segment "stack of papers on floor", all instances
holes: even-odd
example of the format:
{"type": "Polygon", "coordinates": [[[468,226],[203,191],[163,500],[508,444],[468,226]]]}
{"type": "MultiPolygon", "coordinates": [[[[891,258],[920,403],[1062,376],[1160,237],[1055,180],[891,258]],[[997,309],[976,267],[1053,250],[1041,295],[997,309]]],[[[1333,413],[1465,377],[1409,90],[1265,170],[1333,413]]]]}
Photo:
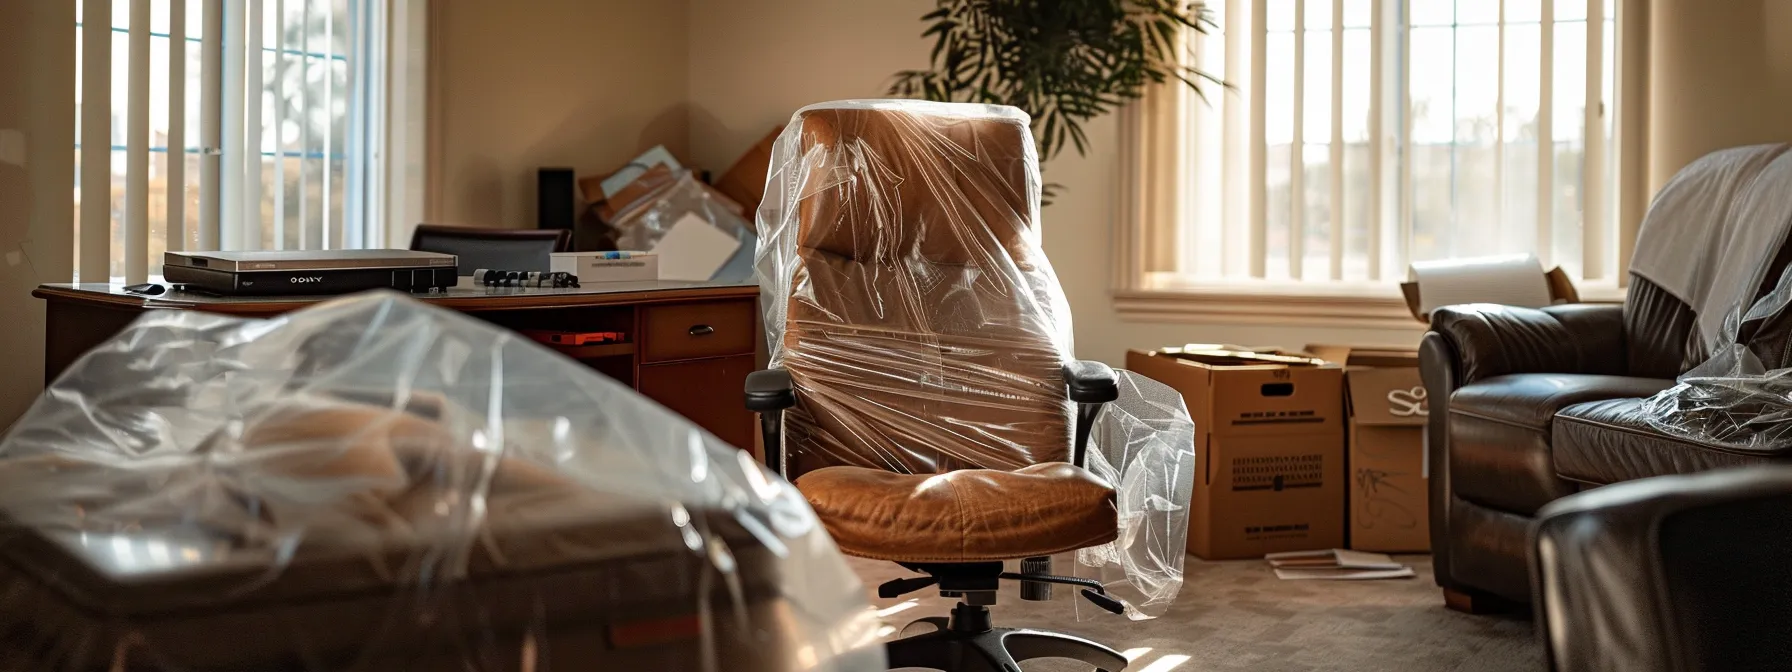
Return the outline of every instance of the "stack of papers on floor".
{"type": "Polygon", "coordinates": [[[1264,556],[1278,577],[1285,580],[1360,580],[1408,578],[1416,575],[1411,568],[1396,562],[1387,554],[1370,553],[1338,549],[1274,553],[1264,556]]]}

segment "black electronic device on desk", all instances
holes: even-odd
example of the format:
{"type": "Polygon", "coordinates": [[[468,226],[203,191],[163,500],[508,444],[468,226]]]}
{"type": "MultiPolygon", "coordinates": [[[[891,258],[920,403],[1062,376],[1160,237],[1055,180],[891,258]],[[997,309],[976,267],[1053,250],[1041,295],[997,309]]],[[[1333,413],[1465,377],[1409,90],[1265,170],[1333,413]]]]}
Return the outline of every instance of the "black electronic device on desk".
{"type": "Polygon", "coordinates": [[[374,289],[391,289],[420,293],[436,290],[445,291],[456,284],[458,260],[455,255],[406,250],[375,249],[363,250],[166,252],[163,275],[168,282],[188,289],[230,296],[261,296],[342,294],[374,289]]]}

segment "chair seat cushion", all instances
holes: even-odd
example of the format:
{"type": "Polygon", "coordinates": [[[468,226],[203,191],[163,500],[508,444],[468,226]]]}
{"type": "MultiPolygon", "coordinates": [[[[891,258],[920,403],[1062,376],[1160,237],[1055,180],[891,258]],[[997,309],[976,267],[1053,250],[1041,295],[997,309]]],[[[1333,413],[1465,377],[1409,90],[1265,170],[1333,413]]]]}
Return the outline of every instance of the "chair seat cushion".
{"type": "Polygon", "coordinates": [[[1103,544],[1116,538],[1115,490],[1102,479],[1082,468],[1060,461],[1032,465],[1013,471],[974,469],[937,474],[905,474],[852,466],[825,467],[805,474],[796,483],[842,552],[859,557],[899,562],[961,562],[1003,560],[1042,556],[1103,544]]]}
{"type": "Polygon", "coordinates": [[[1669,435],[1651,425],[1642,410],[1644,399],[1630,398],[1583,403],[1564,408],[1553,421],[1556,440],[1554,460],[1557,472],[1564,478],[1601,485],[1662,475],[1683,474],[1735,466],[1792,461],[1792,446],[1783,441],[1753,449],[1702,442],[1691,438],[1669,435]]]}
{"type": "Polygon", "coordinates": [[[1578,491],[1578,487],[1558,477],[1552,457],[1552,422],[1558,410],[1577,403],[1610,398],[1648,396],[1672,384],[1673,380],[1578,374],[1514,374],[1485,379],[1462,387],[1449,398],[1449,475],[1453,491],[1463,499],[1511,514],[1530,515],[1546,503],[1578,491]]]}

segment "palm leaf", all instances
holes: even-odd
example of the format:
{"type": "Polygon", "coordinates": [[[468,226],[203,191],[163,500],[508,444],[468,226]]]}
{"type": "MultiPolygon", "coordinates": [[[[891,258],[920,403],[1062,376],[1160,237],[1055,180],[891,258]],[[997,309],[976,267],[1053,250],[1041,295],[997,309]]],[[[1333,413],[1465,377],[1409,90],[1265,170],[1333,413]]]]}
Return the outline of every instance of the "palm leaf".
{"type": "MultiPolygon", "coordinates": [[[[1190,8],[1184,0],[936,0],[936,7],[920,18],[927,25],[921,36],[934,39],[928,69],[898,72],[889,86],[890,94],[951,102],[976,102],[1014,105],[1031,114],[1042,161],[1057,156],[1068,143],[1080,155],[1087,154],[1089,143],[1084,124],[1141,97],[1147,86],[1175,80],[1205,96],[1204,85],[1230,86],[1216,75],[1187,65],[1180,39],[1185,30],[1205,33],[1215,25],[1211,12],[1199,4],[1190,8]]],[[[1047,196],[1063,189],[1054,183],[1047,196]]]]}

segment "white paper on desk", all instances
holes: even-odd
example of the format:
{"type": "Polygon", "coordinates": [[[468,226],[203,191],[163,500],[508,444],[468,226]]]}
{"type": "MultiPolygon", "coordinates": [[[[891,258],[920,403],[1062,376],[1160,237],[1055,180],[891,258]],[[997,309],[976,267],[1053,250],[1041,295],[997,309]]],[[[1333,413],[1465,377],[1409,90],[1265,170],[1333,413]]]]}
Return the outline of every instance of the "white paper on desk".
{"type": "Polygon", "coordinates": [[[1454,259],[1411,263],[1410,270],[1411,279],[1418,284],[1421,313],[1427,316],[1437,307],[1471,303],[1490,303],[1533,308],[1548,306],[1551,302],[1547,279],[1536,257],[1530,254],[1454,259]]]}
{"type": "Polygon", "coordinates": [[[724,232],[694,213],[686,213],[676,221],[652,250],[659,258],[659,279],[664,280],[707,281],[713,277],[741,246],[741,241],[734,235],[724,232]]]}

